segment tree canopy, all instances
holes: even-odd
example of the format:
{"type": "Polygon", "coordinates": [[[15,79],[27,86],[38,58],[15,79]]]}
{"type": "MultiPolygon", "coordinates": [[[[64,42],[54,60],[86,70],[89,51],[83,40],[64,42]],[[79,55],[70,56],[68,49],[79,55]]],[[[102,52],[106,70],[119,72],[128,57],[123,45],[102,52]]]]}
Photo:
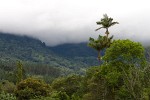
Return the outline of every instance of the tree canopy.
{"type": "Polygon", "coordinates": [[[106,30],[105,35],[106,33],[107,39],[109,34],[108,28],[109,28],[114,25],[116,24],[120,24],[117,22],[113,22],[113,18],[107,16],[109,15],[105,14],[104,14],[102,19],[101,17],[101,20],[97,22],[96,21],[97,25],[101,25],[102,26],[98,28],[94,31],[96,31],[100,29],[105,28],[106,30]]]}
{"type": "Polygon", "coordinates": [[[143,46],[140,43],[136,42],[134,42],[130,40],[126,39],[128,40],[114,40],[110,48],[107,49],[104,57],[103,58],[104,62],[105,60],[107,64],[115,64],[113,65],[117,66],[117,64],[132,65],[131,66],[135,65],[133,66],[144,66],[146,62],[145,62],[146,60],[144,52],[145,53],[143,46]]]}

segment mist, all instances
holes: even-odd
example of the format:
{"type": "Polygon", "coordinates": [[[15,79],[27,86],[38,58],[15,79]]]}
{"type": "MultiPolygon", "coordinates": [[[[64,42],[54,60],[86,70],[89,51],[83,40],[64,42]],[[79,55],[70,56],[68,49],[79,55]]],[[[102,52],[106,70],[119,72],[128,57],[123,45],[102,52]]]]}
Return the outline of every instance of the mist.
{"type": "Polygon", "coordinates": [[[109,29],[111,34],[116,39],[131,39],[142,43],[145,45],[149,45],[150,41],[150,12],[149,0],[127,0],[123,1],[119,0],[81,0],[52,0],[0,0],[0,31],[14,34],[31,36],[39,39],[47,44],[47,45],[52,46],[65,43],[77,43],[84,42],[88,41],[89,37],[93,37],[96,38],[99,34],[104,35],[104,30],[103,29],[96,32],[94,30],[100,26],[96,26],[96,22],[100,20],[104,16],[102,15],[106,13],[116,21],[120,23],[114,26],[109,29]]]}

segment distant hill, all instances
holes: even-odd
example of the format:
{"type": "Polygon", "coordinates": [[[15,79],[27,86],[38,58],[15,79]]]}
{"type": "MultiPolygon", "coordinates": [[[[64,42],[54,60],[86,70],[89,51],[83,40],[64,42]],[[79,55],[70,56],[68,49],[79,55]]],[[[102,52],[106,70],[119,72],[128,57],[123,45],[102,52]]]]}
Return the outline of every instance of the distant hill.
{"type": "Polygon", "coordinates": [[[41,64],[45,64],[50,65],[56,67],[62,68],[66,68],[69,70],[80,70],[83,68],[90,67],[88,66],[98,65],[98,61],[96,59],[97,54],[96,53],[94,50],[88,47],[87,48],[87,43],[71,44],[66,44],[60,45],[53,47],[49,47],[45,45],[46,44],[37,39],[26,36],[21,36],[9,34],[0,33],[0,61],[3,62],[15,62],[18,60],[20,60],[24,62],[41,64]]]}
{"type": "MultiPolygon", "coordinates": [[[[26,74],[30,76],[30,75],[37,76],[41,77],[48,82],[53,82],[51,81],[57,77],[62,76],[63,76],[74,73],[79,74],[85,74],[85,69],[91,66],[99,65],[99,63],[97,59],[97,52],[93,49],[87,46],[87,43],[83,43],[73,44],[72,43],[68,44],[62,44],[57,46],[51,47],[45,45],[45,43],[40,41],[40,40],[26,36],[21,36],[3,33],[0,33],[0,80],[5,80],[14,81],[15,77],[13,73],[15,73],[16,65],[17,61],[21,61],[23,64],[26,74]]],[[[145,54],[148,62],[150,62],[150,47],[146,47],[145,50],[145,54]]],[[[104,52],[102,52],[102,55],[104,55],[104,52]]]]}
{"type": "MultiPolygon", "coordinates": [[[[26,36],[21,36],[3,33],[0,33],[0,72],[13,70],[15,67],[18,60],[23,62],[25,64],[27,72],[31,74],[45,75],[50,74],[50,76],[53,76],[66,75],[69,73],[77,73],[81,74],[84,73],[85,69],[91,66],[99,65],[99,63],[97,60],[97,52],[93,49],[87,46],[87,43],[83,43],[73,44],[72,43],[68,44],[62,44],[57,46],[51,47],[45,45],[45,43],[40,41],[40,40],[26,36]]],[[[148,62],[150,62],[150,47],[146,47],[145,50],[145,54],[148,62]]],[[[103,56],[104,52],[102,52],[103,56]]]]}
{"type": "Polygon", "coordinates": [[[87,43],[83,43],[73,44],[69,43],[71,44],[64,44],[52,47],[49,47],[53,52],[61,56],[70,58],[77,57],[84,57],[95,56],[96,57],[97,56],[97,52],[91,48],[87,46],[87,43]]]}

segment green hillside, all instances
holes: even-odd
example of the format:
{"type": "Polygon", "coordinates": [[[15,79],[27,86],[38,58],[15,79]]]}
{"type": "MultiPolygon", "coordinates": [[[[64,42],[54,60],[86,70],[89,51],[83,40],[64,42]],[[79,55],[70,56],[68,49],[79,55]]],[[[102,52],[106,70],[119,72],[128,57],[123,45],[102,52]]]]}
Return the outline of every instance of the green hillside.
{"type": "Polygon", "coordinates": [[[75,44],[69,43],[71,44],[67,43],[69,44],[64,44],[52,47],[49,47],[52,51],[59,55],[64,57],[71,58],[78,56],[79,57],[84,57],[95,56],[96,57],[97,56],[97,52],[92,49],[93,48],[88,47],[86,42],[84,43],[79,43],[75,44]]]}
{"type": "Polygon", "coordinates": [[[67,44],[53,47],[49,47],[45,45],[46,44],[37,39],[25,36],[20,36],[8,34],[0,33],[0,60],[1,62],[10,63],[11,66],[13,64],[11,63],[16,63],[16,61],[20,60],[26,64],[31,65],[35,64],[40,65],[38,64],[51,66],[53,67],[67,70],[67,71],[71,72],[75,71],[76,72],[82,72],[83,69],[90,66],[97,65],[98,65],[98,61],[96,59],[96,52],[89,48],[86,43],[76,44],[67,44]]]}

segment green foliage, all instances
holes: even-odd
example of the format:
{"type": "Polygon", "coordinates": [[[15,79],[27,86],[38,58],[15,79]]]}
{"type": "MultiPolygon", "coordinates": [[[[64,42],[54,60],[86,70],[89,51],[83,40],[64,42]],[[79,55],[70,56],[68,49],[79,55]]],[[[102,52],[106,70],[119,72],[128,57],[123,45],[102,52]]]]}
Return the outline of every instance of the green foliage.
{"type": "Polygon", "coordinates": [[[145,66],[146,62],[145,56],[144,54],[144,50],[143,46],[139,43],[128,40],[115,40],[112,44],[110,48],[107,49],[104,57],[103,58],[103,59],[106,63],[107,65],[110,64],[114,66],[120,66],[124,65],[133,66],[141,66],[139,67],[145,66]]]}
{"type": "Polygon", "coordinates": [[[16,78],[13,72],[9,71],[7,71],[0,69],[0,79],[3,80],[7,80],[11,82],[16,83],[16,78]]]}
{"type": "Polygon", "coordinates": [[[35,98],[39,96],[46,96],[50,95],[50,90],[51,90],[49,85],[43,82],[42,80],[38,79],[30,78],[26,78],[28,79],[23,80],[19,83],[17,84],[17,88],[15,93],[16,93],[17,98],[20,100],[28,100],[32,98],[35,98]]]}
{"type": "Polygon", "coordinates": [[[34,99],[29,99],[32,100],[61,100],[58,98],[46,97],[41,97],[34,99]]]}
{"type": "Polygon", "coordinates": [[[146,78],[149,73],[148,68],[145,69],[146,62],[144,52],[143,46],[139,43],[128,40],[115,40],[110,47],[106,51],[104,58],[103,56],[104,63],[99,67],[93,67],[87,70],[86,74],[87,76],[87,84],[86,86],[88,89],[83,96],[83,100],[131,100],[142,100],[145,98],[149,98],[149,88],[148,83],[150,86],[149,82],[145,82],[150,80],[144,80],[144,76],[146,78]],[[145,89],[144,83],[148,87],[145,89]],[[144,70],[148,69],[147,70],[147,71],[144,70]],[[143,74],[146,73],[148,74],[143,74]]]}
{"type": "Polygon", "coordinates": [[[4,80],[0,82],[0,90],[6,92],[4,93],[9,93],[13,94],[16,88],[17,87],[13,84],[15,83],[9,82],[8,80],[4,80]]]}
{"type": "Polygon", "coordinates": [[[84,94],[82,95],[82,99],[80,100],[84,99],[82,100],[98,100],[103,99],[103,94],[104,90],[103,92],[104,88],[103,90],[104,86],[104,83],[103,83],[105,79],[104,78],[100,76],[100,67],[98,66],[92,66],[94,67],[89,67],[91,68],[87,69],[86,73],[85,82],[81,84],[85,84],[81,86],[85,87],[84,88],[84,92],[83,90],[84,94]]]}
{"type": "Polygon", "coordinates": [[[67,96],[66,92],[60,92],[62,91],[58,92],[57,96],[55,97],[58,98],[60,100],[70,100],[68,94],[67,96]]]}
{"type": "Polygon", "coordinates": [[[100,20],[102,21],[96,22],[98,26],[99,25],[103,26],[97,29],[96,30],[96,31],[102,28],[105,28],[106,30],[105,34],[107,35],[105,36],[100,36],[100,34],[97,40],[96,40],[90,37],[89,41],[90,41],[88,44],[88,45],[98,51],[98,59],[100,62],[101,58],[100,51],[104,49],[105,48],[110,47],[113,36],[109,37],[111,38],[108,37],[109,33],[108,28],[116,24],[120,24],[117,22],[113,22],[113,18],[109,18],[106,13],[105,15],[104,13],[104,16],[102,17],[105,17],[100,20]]]}
{"type": "Polygon", "coordinates": [[[96,22],[98,25],[102,25],[101,29],[102,28],[110,28],[108,27],[112,26],[116,24],[120,24],[117,22],[113,22],[113,18],[107,16],[107,14],[104,14],[102,19],[100,21],[96,22]]]}
{"type": "Polygon", "coordinates": [[[104,14],[102,19],[100,21],[96,22],[98,24],[96,25],[101,25],[101,27],[96,29],[96,31],[102,28],[105,28],[106,30],[105,35],[106,33],[107,37],[108,39],[108,35],[109,33],[108,28],[116,24],[120,24],[117,22],[113,22],[113,18],[107,16],[107,14],[104,14]]]}
{"type": "Polygon", "coordinates": [[[106,39],[107,38],[99,35],[98,39],[96,40],[90,37],[88,45],[93,48],[97,50],[98,51],[103,50],[106,46],[106,40],[105,42],[106,39]]]}
{"type": "Polygon", "coordinates": [[[60,99],[56,99],[49,97],[41,97],[34,99],[29,99],[32,100],[58,100],[60,99]]]}
{"type": "Polygon", "coordinates": [[[53,89],[57,91],[61,91],[66,93],[70,98],[71,96],[71,95],[77,92],[80,88],[80,83],[81,77],[76,75],[70,75],[70,76],[59,78],[53,81],[52,86],[53,89]]]}
{"type": "Polygon", "coordinates": [[[80,96],[76,94],[74,94],[71,96],[71,100],[82,100],[80,96]]]}
{"type": "Polygon", "coordinates": [[[119,100],[132,100],[131,94],[127,91],[127,89],[124,85],[121,87],[120,88],[117,92],[117,94],[116,98],[119,100]]]}
{"type": "Polygon", "coordinates": [[[143,71],[144,73],[144,78],[142,79],[144,79],[142,83],[144,84],[144,94],[145,100],[149,100],[150,98],[150,65],[149,65],[145,67],[143,71]]]}
{"type": "MultiPolygon", "coordinates": [[[[54,91],[54,92],[50,94],[52,95],[47,97],[43,96],[39,97],[35,99],[30,99],[33,100],[71,100],[68,95],[64,92],[59,91],[59,92],[54,91]]],[[[77,99],[76,98],[76,100],[77,100],[77,99]]]]}
{"type": "Polygon", "coordinates": [[[24,63],[25,69],[27,74],[31,76],[38,76],[42,77],[45,82],[50,83],[56,78],[60,76],[60,74],[61,76],[63,72],[62,71],[60,68],[54,67],[50,65],[41,64],[31,63],[24,63]]]}
{"type": "Polygon", "coordinates": [[[88,47],[86,42],[84,43],[74,43],[76,44],[71,43],[63,44],[52,47],[49,48],[55,53],[62,57],[69,58],[81,57],[86,58],[87,57],[96,56],[96,52],[92,49],[88,47]]]}
{"type": "Polygon", "coordinates": [[[113,37],[111,37],[107,39],[107,37],[105,36],[100,36],[100,34],[97,40],[95,40],[95,39],[90,37],[89,40],[88,46],[92,47],[93,48],[98,51],[98,58],[100,62],[101,58],[100,51],[101,51],[107,47],[109,47],[111,43],[111,41],[113,37]]]}
{"type": "Polygon", "coordinates": [[[115,99],[115,94],[113,93],[117,92],[114,90],[118,87],[116,87],[118,84],[118,73],[117,73],[113,71],[111,73],[103,72],[105,70],[101,69],[105,67],[101,66],[96,66],[98,67],[94,67],[87,70],[87,86],[88,90],[85,94],[84,96],[83,94],[83,100],[104,100],[102,99],[107,100],[115,100],[114,97],[115,99]]]}
{"type": "Polygon", "coordinates": [[[16,77],[17,83],[18,83],[26,77],[24,67],[23,69],[23,65],[19,60],[17,63],[17,67],[15,73],[16,71],[15,75],[16,73],[16,77]]]}
{"type": "Polygon", "coordinates": [[[123,71],[123,76],[122,76],[124,83],[124,85],[126,88],[125,87],[126,91],[131,95],[127,95],[133,99],[137,100],[140,99],[142,100],[144,97],[144,86],[143,82],[144,80],[144,76],[143,69],[141,69],[137,67],[130,67],[128,71],[128,72],[123,71]]]}
{"type": "MultiPolygon", "coordinates": [[[[82,73],[80,69],[81,68],[90,67],[88,66],[94,65],[98,65],[98,63],[99,62],[95,61],[96,57],[96,52],[90,48],[87,47],[87,43],[71,44],[65,44],[52,47],[46,46],[45,43],[41,42],[40,40],[25,36],[20,36],[3,33],[0,32],[0,53],[1,57],[0,62],[3,62],[4,65],[7,65],[8,63],[8,66],[3,66],[2,67],[0,63],[0,68],[2,68],[6,71],[13,71],[16,61],[21,61],[25,68],[26,67],[28,67],[24,65],[24,63],[28,63],[31,65],[33,64],[52,67],[58,69],[58,68],[61,69],[62,68],[67,69],[65,73],[70,73],[70,71],[75,70],[75,73],[79,71],[82,73]]],[[[35,69],[34,67],[32,70],[35,69]]],[[[42,73],[37,73],[39,74],[43,73],[41,72],[42,73]]],[[[60,73],[63,74],[63,73],[64,72],[60,73]]]]}
{"type": "Polygon", "coordinates": [[[92,75],[99,73],[100,69],[100,67],[98,66],[93,66],[89,68],[86,70],[86,78],[90,79],[94,76],[92,75]]]}
{"type": "Polygon", "coordinates": [[[17,98],[13,95],[8,93],[2,92],[0,94],[0,100],[17,100],[17,98]]]}
{"type": "Polygon", "coordinates": [[[118,98],[120,100],[125,99],[138,100],[142,100],[140,99],[144,98],[144,85],[143,83],[144,75],[143,71],[146,64],[146,63],[143,46],[139,43],[128,40],[115,40],[110,47],[110,48],[107,49],[104,57],[103,58],[103,59],[105,62],[101,68],[101,73],[105,76],[107,83],[107,90],[111,91],[113,92],[109,95],[114,95],[114,98],[118,98]]]}
{"type": "Polygon", "coordinates": [[[150,87],[150,64],[149,64],[144,68],[143,73],[144,71],[144,80],[145,84],[143,84],[147,87],[150,87]]]}

